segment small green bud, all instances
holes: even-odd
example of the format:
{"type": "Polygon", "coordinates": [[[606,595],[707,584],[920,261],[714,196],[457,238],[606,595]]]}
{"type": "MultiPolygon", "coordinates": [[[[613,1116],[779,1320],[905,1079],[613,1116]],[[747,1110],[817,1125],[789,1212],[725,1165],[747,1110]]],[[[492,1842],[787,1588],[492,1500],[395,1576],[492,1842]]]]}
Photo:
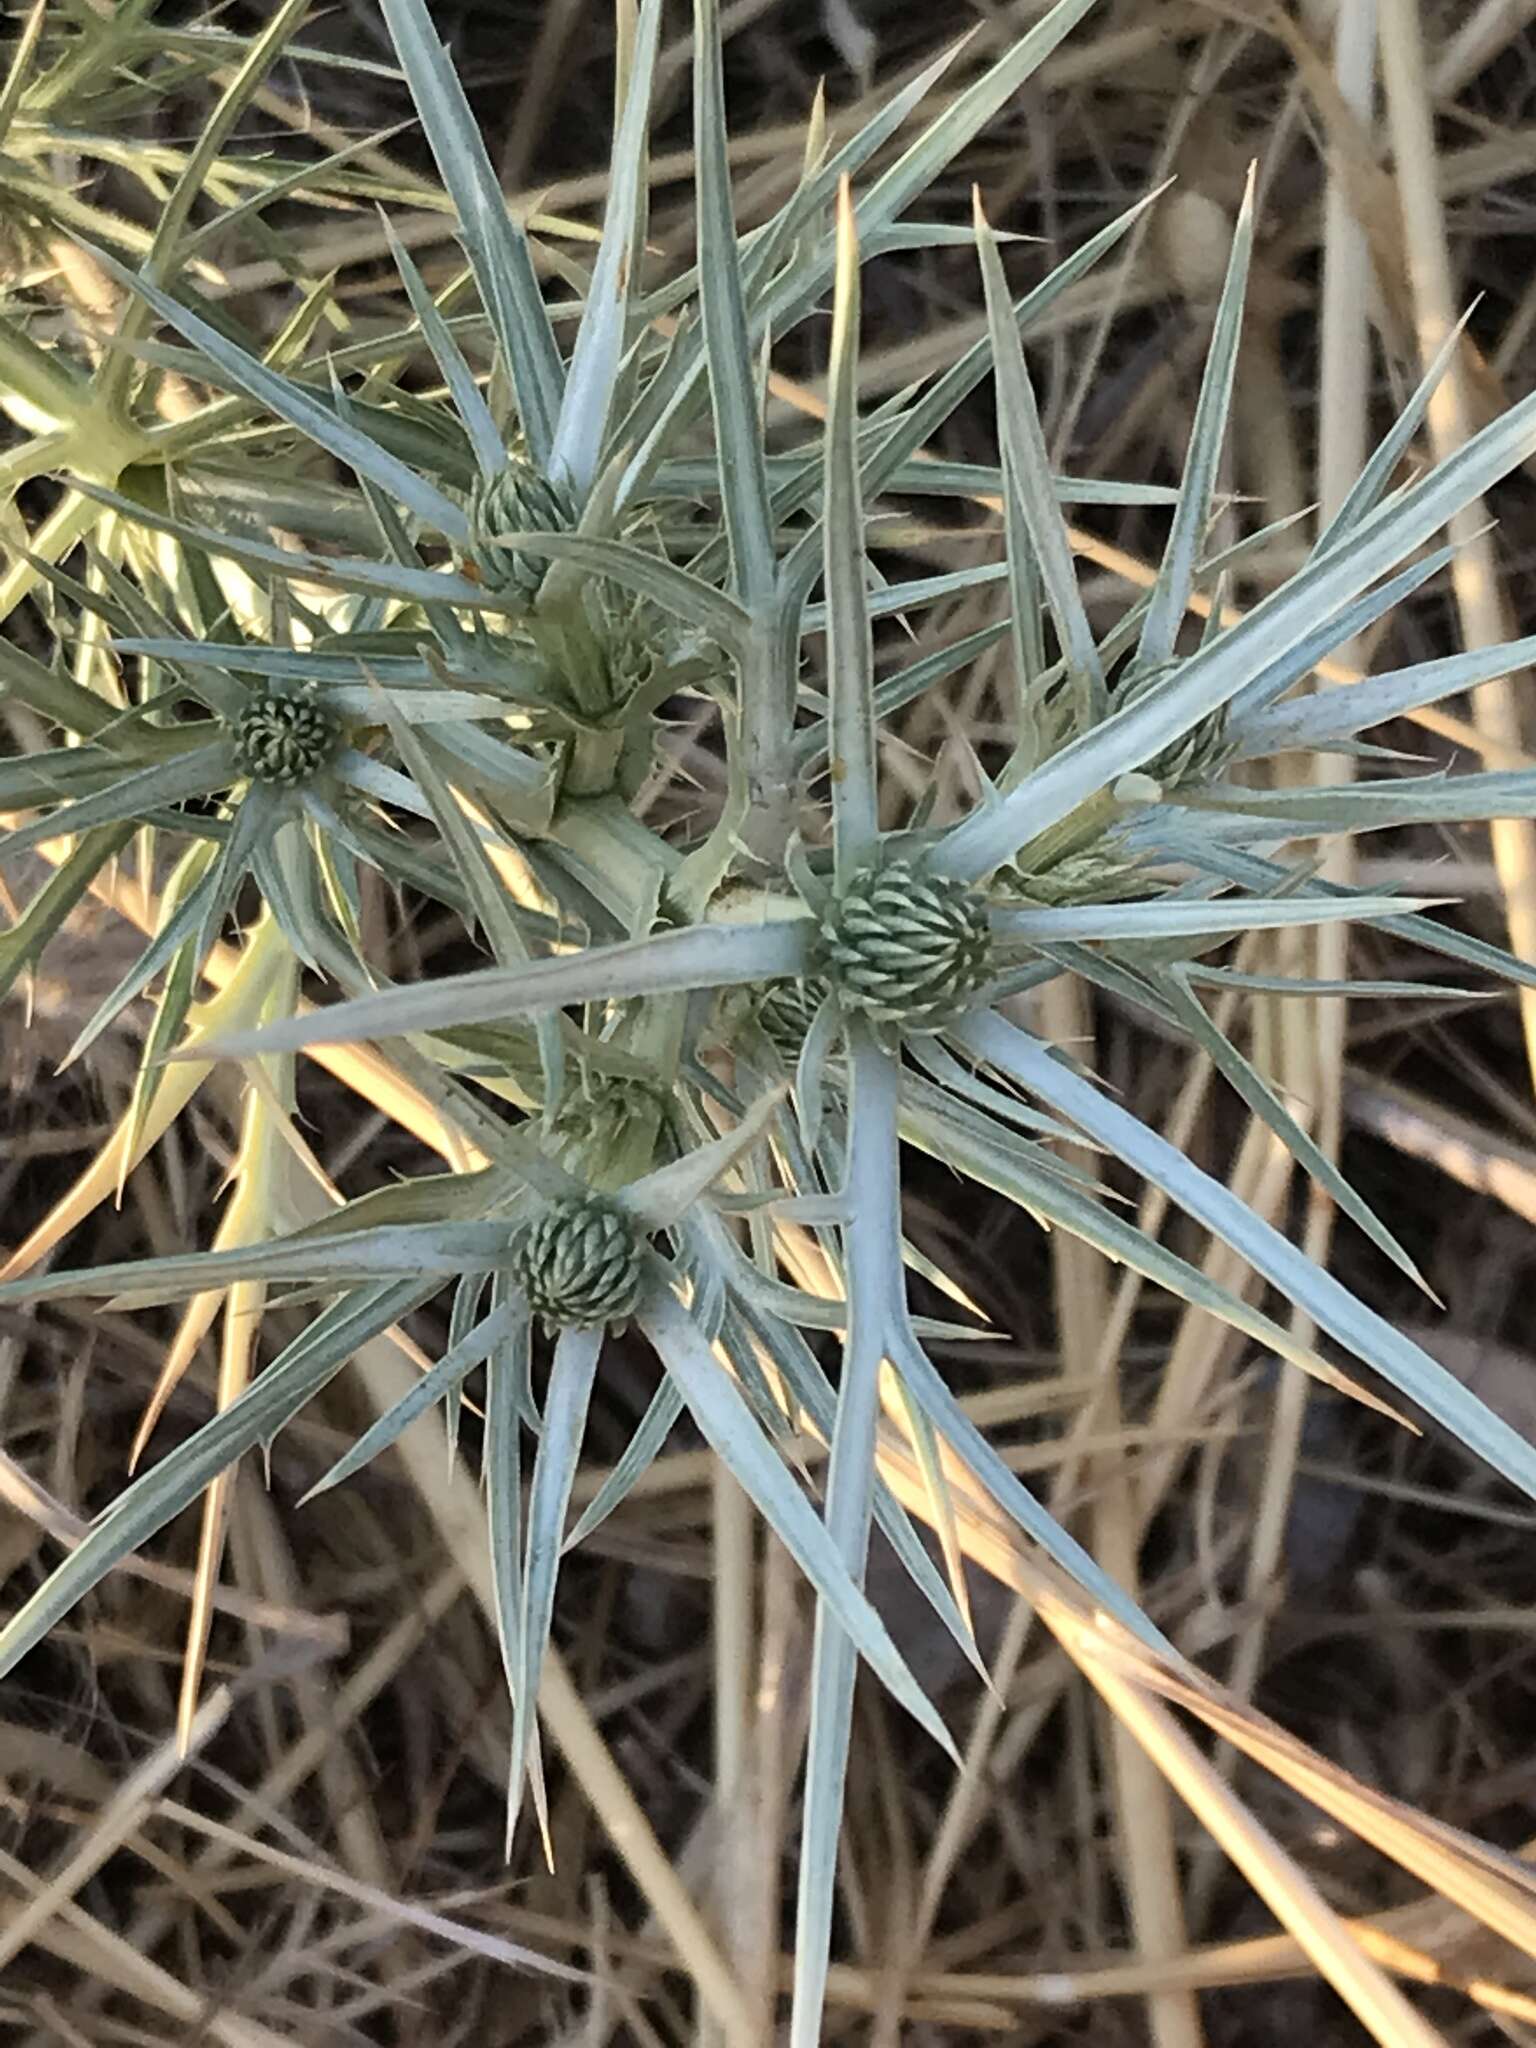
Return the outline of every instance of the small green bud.
{"type": "Polygon", "coordinates": [[[498,476],[478,483],[470,503],[470,520],[475,560],[487,589],[530,604],[537,595],[549,566],[546,560],[516,549],[512,537],[527,531],[564,532],[574,527],[578,510],[570,494],[521,457],[513,456],[498,476]]]}
{"type": "Polygon", "coordinates": [[[816,984],[785,978],[767,983],[755,1007],[755,1021],[782,1056],[792,1061],[796,1059],[821,1005],[823,992],[816,984]]]}
{"type": "Polygon", "coordinates": [[[233,732],[235,752],[240,768],[251,780],[289,788],[306,782],[328,764],[339,748],[343,731],[334,716],[308,693],[285,695],[271,692],[253,696],[241,710],[233,732]]]}
{"type": "Polygon", "coordinates": [[[605,651],[609,697],[615,708],[622,707],[651,682],[661,660],[662,631],[645,632],[642,620],[620,627],[612,636],[605,651]]]}
{"type": "MultiPolygon", "coordinates": [[[[1143,765],[1141,771],[1164,790],[1175,790],[1185,784],[1212,779],[1225,765],[1232,751],[1227,729],[1227,707],[1223,705],[1143,765]]],[[[1127,678],[1116,695],[1116,709],[1123,708],[1162,687],[1181,664],[1173,660],[1127,678]]]]}
{"type": "Polygon", "coordinates": [[[1228,737],[1226,713],[1224,706],[1146,764],[1146,772],[1166,790],[1176,790],[1182,786],[1211,780],[1218,776],[1231,756],[1232,748],[1228,737]]]}
{"type": "Polygon", "coordinates": [[[836,991],[843,1010],[861,1012],[874,1023],[919,1031],[936,1031],[960,1014],[989,976],[992,945],[985,902],[967,885],[952,878],[927,872],[907,861],[896,860],[858,874],[822,915],[816,965],[836,991]]]}
{"type": "Polygon", "coordinates": [[[666,1106],[662,1091],[645,1079],[625,1074],[591,1074],[562,1098],[552,1120],[555,1136],[580,1156],[618,1150],[638,1125],[656,1119],[666,1106]]]}
{"type": "Polygon", "coordinates": [[[1107,839],[1060,858],[1042,872],[1013,874],[1009,879],[1031,903],[1052,907],[1084,905],[1131,899],[1159,892],[1157,886],[1149,881],[1135,857],[1120,850],[1107,839]]]}
{"type": "Polygon", "coordinates": [[[513,1275],[533,1311],[551,1328],[593,1328],[627,1320],[637,1304],[642,1282],[642,1244],[633,1226],[616,1207],[596,1195],[577,1195],[552,1202],[518,1230],[511,1244],[513,1275]]]}

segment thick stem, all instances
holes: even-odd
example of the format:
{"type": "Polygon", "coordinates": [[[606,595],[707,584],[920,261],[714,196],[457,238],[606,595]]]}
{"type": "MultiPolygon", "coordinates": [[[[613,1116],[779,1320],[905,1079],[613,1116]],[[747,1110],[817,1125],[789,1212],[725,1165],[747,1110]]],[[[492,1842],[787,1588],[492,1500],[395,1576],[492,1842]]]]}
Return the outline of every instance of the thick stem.
{"type": "Polygon", "coordinates": [[[8,412],[13,405],[26,410],[28,427],[58,429],[76,426],[88,412],[92,401],[89,387],[76,376],[68,373],[58,360],[32,342],[25,334],[5,323],[0,323],[0,382],[5,388],[8,412]]]}
{"type": "MultiPolygon", "coordinates": [[[[676,852],[611,794],[561,805],[554,822],[554,836],[604,878],[639,920],[648,905],[656,900],[679,863],[676,852]]],[[[623,1038],[623,1049],[644,1061],[657,1087],[655,1110],[636,1117],[621,1146],[608,1160],[604,1179],[618,1186],[640,1177],[652,1167],[661,1127],[662,1104],[674,1076],[681,1048],[688,996],[657,997],[644,1004],[623,1038]]]]}
{"type": "Polygon", "coordinates": [[[1016,857],[1016,865],[1024,875],[1044,872],[1061,860],[1084,850],[1095,842],[1118,814],[1120,807],[1108,791],[1100,791],[1074,811],[1021,848],[1016,857]]]}
{"type": "Polygon", "coordinates": [[[614,790],[624,748],[625,736],[621,727],[601,728],[579,727],[573,736],[566,757],[564,788],[572,797],[588,797],[606,794],[614,790]]]}
{"type": "Polygon", "coordinates": [[[795,711],[795,675],[792,665],[782,660],[778,633],[772,618],[755,621],[742,653],[739,669],[741,769],[748,805],[739,837],[753,863],[776,874],[783,873],[785,855],[796,822],[798,782],[793,742],[795,711]]]}

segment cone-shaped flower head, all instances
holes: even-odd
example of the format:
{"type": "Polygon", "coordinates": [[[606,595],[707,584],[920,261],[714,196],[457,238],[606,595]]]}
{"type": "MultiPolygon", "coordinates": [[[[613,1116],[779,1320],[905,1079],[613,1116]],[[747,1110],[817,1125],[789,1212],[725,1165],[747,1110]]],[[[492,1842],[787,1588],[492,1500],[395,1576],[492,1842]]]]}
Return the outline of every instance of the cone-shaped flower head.
{"type": "Polygon", "coordinates": [[[498,475],[477,485],[470,507],[470,518],[476,562],[487,589],[530,603],[537,594],[549,566],[547,560],[516,549],[513,537],[526,531],[565,532],[576,524],[577,508],[570,494],[523,458],[513,455],[498,475]]]}
{"type": "Polygon", "coordinates": [[[340,745],[342,729],[330,711],[306,693],[287,695],[269,691],[252,697],[241,711],[234,729],[235,752],[242,771],[254,781],[290,788],[307,781],[329,763],[340,745]]]}
{"type": "Polygon", "coordinates": [[[825,993],[817,983],[785,978],[770,982],[763,989],[755,1009],[756,1022],[781,1055],[791,1060],[795,1059],[820,1008],[825,993]]]}
{"type": "Polygon", "coordinates": [[[990,972],[991,940],[985,903],[968,885],[948,876],[928,873],[906,860],[895,860],[858,874],[821,915],[817,966],[835,989],[844,1010],[861,1012],[876,1024],[914,1031],[935,1031],[961,1013],[990,972]]]}
{"type": "Polygon", "coordinates": [[[534,1312],[551,1328],[590,1328],[625,1321],[637,1305],[642,1279],[642,1243],[632,1224],[615,1206],[594,1195],[579,1195],[555,1200],[520,1228],[512,1242],[513,1274],[534,1312]]]}

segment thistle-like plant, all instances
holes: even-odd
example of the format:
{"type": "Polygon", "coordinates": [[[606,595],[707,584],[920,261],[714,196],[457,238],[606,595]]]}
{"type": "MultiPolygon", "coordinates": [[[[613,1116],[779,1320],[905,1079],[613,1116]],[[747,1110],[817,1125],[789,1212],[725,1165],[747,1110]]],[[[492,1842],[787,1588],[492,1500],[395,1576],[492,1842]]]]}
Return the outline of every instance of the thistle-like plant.
{"type": "Polygon", "coordinates": [[[981,204],[966,229],[914,219],[923,191],[1093,7],[1063,0],[898,149],[945,57],[834,151],[814,147],[791,198],[752,235],[732,220],[716,0],[695,0],[696,255],[683,276],[647,279],[646,128],[662,9],[645,0],[631,26],[605,223],[568,351],[560,345],[523,229],[508,213],[423,0],[381,2],[469,255],[475,296],[444,307],[396,244],[411,327],[315,360],[311,327],[266,356],[202,302],[182,223],[135,268],[96,251],[129,297],[128,344],[104,373],[113,475],[71,465],[64,522],[32,567],[75,672],[6,654],[9,689],[65,736],[56,748],[0,764],[0,799],[38,812],[0,851],[70,840],[57,874],[0,947],[0,975],[15,977],[135,830],[181,847],[151,944],[86,1035],[159,981],[129,1159],[191,1060],[260,1059],[284,1096],[300,1048],[379,1045],[479,1162],[347,1203],[303,1226],[277,1202],[257,1240],[142,1264],[11,1280],[0,1301],[95,1293],[131,1305],[284,1281],[326,1299],[306,1329],[208,1423],[134,1482],[0,1635],[0,1672],[27,1652],[98,1578],[318,1395],[362,1343],[445,1289],[454,1296],[447,1352],[321,1483],[345,1478],[485,1368],[485,1470],[502,1645],[514,1707],[511,1805],[542,1794],[534,1707],[584,1424],[608,1328],[632,1321],[663,1367],[657,1396],[581,1530],[615,1507],[685,1410],[806,1573],[818,1596],[791,2039],[818,2040],[855,1669],[861,1656],[938,1741],[950,1741],[861,1590],[873,1521],[972,1659],[963,1585],[938,1569],[876,1466],[882,1402],[913,1444],[943,1533],[948,1451],[1090,1606],[1173,1660],[1157,1627],[1025,1487],[958,1401],[927,1340],[968,1334],[908,1309],[901,1148],[928,1153],[1336,1386],[1363,1370],[1535,1498],[1536,1451],[1418,1348],[1023,1022],[1018,998],[1068,974],[1105,988],[1204,1051],[1344,1212],[1411,1273],[1392,1235],[1205,1008],[1209,991],[1255,987],[1220,957],[1237,935],[1350,918],[1527,985],[1532,970],[1405,898],[1323,882],[1293,844],[1393,825],[1536,814],[1536,774],[1410,774],[1299,789],[1245,780],[1245,764],[1291,751],[1346,751],[1365,730],[1530,662],[1531,642],[1421,663],[1346,689],[1297,694],[1322,661],[1442,569],[1446,523],[1536,448],[1536,399],[1517,406],[1442,467],[1398,481],[1443,363],[1435,365],[1300,568],[1235,624],[1220,600],[1245,551],[1209,552],[1253,224],[1241,214],[1178,492],[1131,492],[1052,475],[1026,358],[1031,325],[1133,225],[1134,207],[1015,302],[981,204]],[[973,240],[988,331],[931,384],[859,412],[860,265],[886,249],[973,240]],[[975,769],[982,794],[957,822],[896,812],[880,774],[884,722],[1001,640],[1012,658],[1011,748],[975,769]],[[1307,1343],[1136,1227],[1056,1148],[1064,1138],[1113,1154],[1235,1250],[1323,1334],[1307,1343]],[[1061,505],[1075,498],[1168,503],[1168,541],[1154,588],[1100,637],[1080,595],[1061,505]],[[439,900],[483,936],[494,966],[400,986],[364,948],[356,876],[366,865],[439,900]],[[1005,544],[997,567],[913,580],[873,568],[883,498],[994,497],[1005,544]],[[632,806],[679,699],[715,710],[728,786],[717,815],[658,832],[632,806]],[[199,981],[251,875],[265,905],[251,949],[319,970],[343,999],[278,1016],[266,973],[183,1038],[199,981]],[[764,374],[774,346],[831,301],[826,422],[800,437],[764,435],[764,374]],[[1008,598],[997,629],[880,674],[875,628],[986,577],[1008,598]],[[235,435],[249,458],[329,458],[283,499],[284,544],[214,487],[235,435]],[[925,444],[985,379],[994,379],[1000,463],[990,471],[924,460],[925,444]],[[813,1231],[838,1287],[827,1299],[783,1277],[786,1234],[813,1231]],[[152,423],[157,372],[224,394],[169,431],[152,423]],[[820,1511],[803,1490],[793,1443],[805,1427],[830,1449],[820,1511]],[[434,365],[440,389],[405,389],[405,362],[434,365]],[[806,1333],[840,1335],[830,1375],[806,1333]]]}

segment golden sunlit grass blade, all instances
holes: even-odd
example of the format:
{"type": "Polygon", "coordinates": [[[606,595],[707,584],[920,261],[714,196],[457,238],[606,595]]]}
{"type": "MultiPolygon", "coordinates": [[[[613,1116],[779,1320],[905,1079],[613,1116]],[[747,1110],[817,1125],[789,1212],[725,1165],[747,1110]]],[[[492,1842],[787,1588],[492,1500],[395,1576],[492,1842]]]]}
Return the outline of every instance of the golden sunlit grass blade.
{"type": "Polygon", "coordinates": [[[1062,1638],[1087,1678],[1105,1700],[1117,1722],[1138,1744],[1235,1863],[1360,2022],[1384,2048],[1444,2048],[1444,2038],[1418,2014],[1295,1865],[1163,1709],[1104,1668],[1081,1631],[1062,1638]]]}
{"type": "MultiPolygon", "coordinates": [[[[127,1172],[140,1161],[178,1117],[211,1071],[210,1065],[190,1061],[168,1069],[146,1115],[132,1157],[124,1158],[126,1127],[106,1145],[82,1175],[0,1268],[0,1278],[13,1278],[25,1272],[104,1201],[111,1199],[127,1172]]],[[[192,1014],[186,1043],[191,1047],[226,1030],[256,1021],[268,993],[268,977],[282,943],[275,922],[268,917],[256,926],[223,988],[192,1014]]]]}
{"type": "MultiPolygon", "coordinates": [[[[128,1460],[128,1472],[136,1470],[169,1398],[185,1374],[225,1301],[225,1290],[213,1290],[194,1297],[188,1302],[137,1427],[128,1460]]],[[[223,1249],[227,1246],[216,1236],[213,1249],[223,1249]]]]}
{"type": "MultiPolygon", "coordinates": [[[[1436,180],[1438,155],[1421,15],[1415,0],[1380,0],[1381,53],[1397,190],[1401,199],[1408,274],[1421,357],[1427,363],[1454,329],[1458,313],[1442,203],[1436,180]]],[[[1511,637],[1511,622],[1494,541],[1481,502],[1473,502],[1450,523],[1459,550],[1450,570],[1464,644],[1470,648],[1494,646],[1511,637]]],[[[1490,825],[1493,856],[1504,891],[1511,948],[1525,962],[1536,962],[1536,825],[1525,819],[1500,819],[1490,825]]],[[[1473,429],[1463,362],[1454,360],[1428,410],[1428,429],[1436,457],[1443,462],[1465,445],[1473,429]]],[[[1475,726],[1501,748],[1521,749],[1525,745],[1518,677],[1488,681],[1471,694],[1475,726]]],[[[1536,989],[1522,988],[1519,995],[1528,1066],[1536,1083],[1536,989]]]]}
{"type": "MultiPolygon", "coordinates": [[[[213,1601],[224,1554],[230,1498],[237,1475],[233,1467],[214,1478],[204,1495],[193,1595],[189,1611],[178,1705],[178,1736],[184,1747],[189,1744],[195,1721],[213,1614],[213,1601]]],[[[217,1409],[227,1408],[249,1384],[251,1360],[259,1330],[265,1288],[259,1284],[242,1283],[230,1288],[226,1303],[216,1399],[217,1409]]]]}
{"type": "Polygon", "coordinates": [[[943,1465],[943,1450],[930,1422],[910,1396],[900,1377],[887,1366],[882,1373],[881,1395],[884,1411],[896,1420],[909,1445],[923,1478],[928,1504],[926,1518],[938,1538],[950,1587],[960,1614],[974,1640],[974,1624],[963,1554],[949,1484],[943,1465]]]}
{"type": "MultiPolygon", "coordinates": [[[[1133,1740],[1133,1732],[1111,1699],[1111,1712],[1101,1730],[1137,1947],[1150,1961],[1181,1952],[1187,1944],[1170,1796],[1152,1754],[1133,1740]]],[[[1109,1312],[1107,1265],[1097,1251],[1059,1230],[1050,1239],[1062,1364],[1068,1372],[1099,1372],[1099,1392],[1083,1411],[1095,1429],[1116,1429],[1121,1422],[1120,1359],[1099,1356],[1109,1312]]],[[[1093,1501],[1095,1556],[1134,1598],[1140,1588],[1140,1525],[1132,1477],[1122,1458],[1113,1453],[1090,1464],[1087,1481],[1093,1501]]],[[[1180,1990],[1164,1990],[1148,1994],[1148,2026],[1157,2048],[1201,2048],[1205,2038],[1197,2001],[1180,1990]]],[[[1092,1017],[1078,986],[1058,981],[1045,990],[1041,1013],[1050,1035],[1070,1043],[1091,1045],[1092,1017]]],[[[1076,1163],[1092,1168],[1092,1156],[1080,1151],[1076,1163]]]]}

